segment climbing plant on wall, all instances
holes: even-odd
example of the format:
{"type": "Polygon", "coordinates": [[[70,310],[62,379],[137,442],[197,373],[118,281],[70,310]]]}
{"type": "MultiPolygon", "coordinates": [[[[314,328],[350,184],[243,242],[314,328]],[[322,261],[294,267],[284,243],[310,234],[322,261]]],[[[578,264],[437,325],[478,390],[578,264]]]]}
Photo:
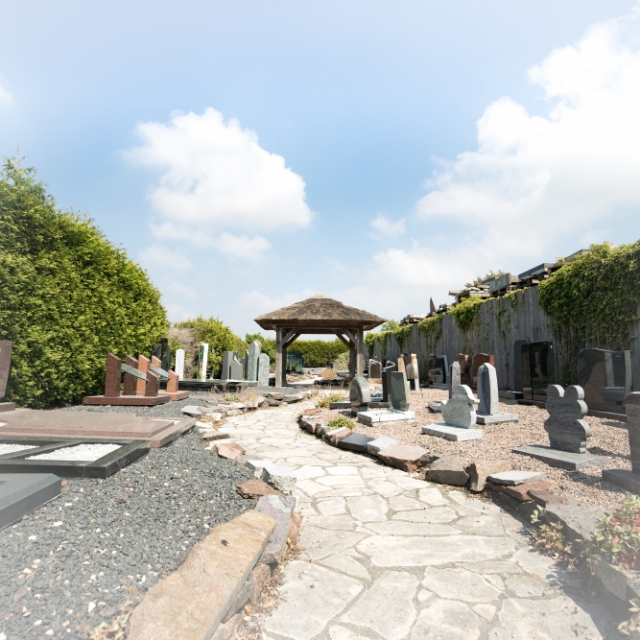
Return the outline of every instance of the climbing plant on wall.
{"type": "Polygon", "coordinates": [[[551,320],[554,334],[562,346],[566,368],[561,373],[562,383],[575,381],[577,352],[587,346],[617,350],[630,348],[632,324],[638,319],[638,305],[640,301],[640,241],[616,248],[608,244],[591,245],[591,253],[579,257],[564,266],[539,285],[540,305],[551,320]]]}
{"type": "Polygon", "coordinates": [[[418,325],[419,330],[425,338],[426,346],[428,354],[435,353],[437,344],[442,334],[443,329],[442,325],[443,319],[443,315],[436,315],[438,316],[428,317],[421,321],[418,325]]]}

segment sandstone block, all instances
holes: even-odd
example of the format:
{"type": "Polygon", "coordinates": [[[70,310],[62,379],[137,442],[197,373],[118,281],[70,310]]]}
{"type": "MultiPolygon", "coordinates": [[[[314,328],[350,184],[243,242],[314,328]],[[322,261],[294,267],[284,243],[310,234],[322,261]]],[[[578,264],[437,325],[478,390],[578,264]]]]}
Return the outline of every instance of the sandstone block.
{"type": "Polygon", "coordinates": [[[274,495],[282,495],[282,493],[276,489],[270,486],[261,480],[257,479],[247,481],[237,486],[236,487],[236,492],[242,497],[246,499],[257,499],[263,496],[274,495]]]}
{"type": "Polygon", "coordinates": [[[384,448],[376,454],[387,465],[407,471],[413,471],[428,464],[437,457],[421,447],[408,445],[395,445],[384,448]]]}
{"type": "Polygon", "coordinates": [[[462,463],[458,457],[454,456],[447,456],[435,460],[426,473],[426,480],[430,482],[435,482],[460,486],[465,486],[469,478],[463,467],[462,463]]]}
{"type": "Polygon", "coordinates": [[[221,443],[216,445],[212,449],[213,452],[214,448],[219,457],[234,460],[239,457],[244,455],[246,451],[242,446],[237,443],[221,443]]]}

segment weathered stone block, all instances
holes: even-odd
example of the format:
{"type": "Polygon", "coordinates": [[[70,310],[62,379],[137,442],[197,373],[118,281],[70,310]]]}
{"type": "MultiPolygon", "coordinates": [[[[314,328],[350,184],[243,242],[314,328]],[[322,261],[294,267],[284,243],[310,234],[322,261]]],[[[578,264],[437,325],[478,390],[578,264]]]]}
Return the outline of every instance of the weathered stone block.
{"type": "Polygon", "coordinates": [[[405,445],[393,445],[380,450],[377,454],[380,459],[387,465],[410,472],[426,465],[433,461],[436,457],[425,449],[417,446],[405,445]]]}
{"type": "Polygon", "coordinates": [[[262,480],[270,484],[281,491],[288,493],[291,493],[295,487],[296,479],[292,472],[287,469],[283,468],[271,463],[267,463],[263,469],[262,480]]]}
{"type": "Polygon", "coordinates": [[[462,463],[458,457],[454,456],[446,456],[435,460],[427,471],[426,476],[426,481],[453,485],[458,486],[465,486],[469,478],[463,467],[462,463]]]}
{"type": "Polygon", "coordinates": [[[366,448],[368,453],[375,455],[380,451],[387,447],[393,446],[398,444],[397,440],[387,437],[383,437],[376,439],[372,440],[366,444],[366,448]]]}
{"type": "Polygon", "coordinates": [[[259,562],[263,564],[270,564],[279,563],[282,559],[286,551],[287,545],[287,540],[291,516],[297,502],[296,498],[289,496],[267,496],[259,498],[256,508],[256,511],[264,513],[272,518],[277,522],[270,536],[259,562]]]}
{"type": "Polygon", "coordinates": [[[475,460],[466,470],[469,476],[470,482],[470,490],[473,492],[480,492],[484,490],[487,481],[487,477],[492,474],[510,470],[510,465],[508,461],[480,460],[475,460]]]}
{"type": "Polygon", "coordinates": [[[546,478],[546,473],[542,472],[534,471],[510,470],[493,474],[488,477],[488,481],[489,481],[495,484],[513,486],[532,483],[546,478]]]}
{"type": "Polygon", "coordinates": [[[350,428],[344,427],[343,428],[339,428],[326,432],[324,437],[325,441],[333,446],[337,446],[340,441],[348,436],[352,433],[350,428]]]}
{"type": "Polygon", "coordinates": [[[367,444],[374,441],[373,438],[357,433],[352,433],[338,442],[338,448],[359,452],[367,452],[367,444]]]}

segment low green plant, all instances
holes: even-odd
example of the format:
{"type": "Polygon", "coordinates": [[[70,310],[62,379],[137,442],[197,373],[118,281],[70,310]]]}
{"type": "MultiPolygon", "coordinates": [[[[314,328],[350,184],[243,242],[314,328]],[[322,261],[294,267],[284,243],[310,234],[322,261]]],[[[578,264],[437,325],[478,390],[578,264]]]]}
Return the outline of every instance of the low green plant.
{"type": "Polygon", "coordinates": [[[355,423],[348,419],[343,416],[339,416],[339,417],[331,419],[328,423],[329,427],[334,428],[348,428],[352,430],[356,427],[355,423]]]}
{"type": "Polygon", "coordinates": [[[604,556],[608,561],[625,569],[640,570],[640,497],[632,496],[624,500],[621,508],[612,514],[606,516],[597,526],[596,533],[591,548],[591,552],[604,556]]]}
{"type": "MultiPolygon", "coordinates": [[[[567,542],[563,532],[563,524],[559,522],[548,524],[544,524],[532,530],[531,534],[534,540],[534,546],[545,554],[562,561],[571,564],[576,560],[573,548],[571,544],[567,542]]],[[[531,518],[532,525],[539,523],[539,510],[535,510],[531,518]]]]}
{"type": "Polygon", "coordinates": [[[329,408],[330,404],[334,402],[342,402],[348,400],[344,394],[336,393],[332,393],[325,396],[319,401],[317,406],[321,408],[329,408]]]}

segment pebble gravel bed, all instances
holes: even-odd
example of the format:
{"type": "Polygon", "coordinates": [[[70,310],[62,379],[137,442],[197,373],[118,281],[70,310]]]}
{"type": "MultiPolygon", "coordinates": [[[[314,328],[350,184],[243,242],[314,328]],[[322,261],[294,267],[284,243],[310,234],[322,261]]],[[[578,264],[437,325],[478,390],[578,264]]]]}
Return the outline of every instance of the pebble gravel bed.
{"type": "MultiPolygon", "coordinates": [[[[448,398],[448,391],[434,388],[423,388],[419,394],[412,392],[410,409],[416,413],[415,421],[388,423],[373,427],[357,424],[356,431],[372,437],[392,437],[402,444],[418,445],[440,456],[456,455],[466,465],[477,459],[507,460],[515,470],[544,471],[549,478],[557,482],[560,493],[575,497],[582,504],[600,505],[611,511],[619,508],[623,499],[632,495],[623,489],[602,481],[601,468],[585,468],[578,471],[569,471],[553,467],[531,457],[511,452],[517,446],[549,443],[548,435],[544,429],[544,421],[549,417],[546,409],[534,406],[500,403],[500,411],[518,414],[519,423],[501,423],[477,427],[483,430],[483,438],[479,440],[456,442],[421,434],[422,425],[443,422],[442,413],[431,413],[426,406],[427,401],[442,401],[448,398]]],[[[586,415],[584,419],[592,430],[592,436],[587,441],[587,448],[590,453],[609,457],[607,468],[631,469],[628,433],[625,422],[586,415]]],[[[327,410],[322,411],[326,420],[341,415],[351,418],[349,411],[327,410]]]]}
{"type": "Polygon", "coordinates": [[[61,637],[98,640],[123,637],[121,630],[113,635],[105,630],[124,628],[127,616],[150,587],[173,571],[183,562],[192,546],[206,536],[212,527],[228,521],[255,506],[255,501],[241,499],[235,491],[236,485],[250,478],[252,474],[208,452],[196,430],[191,430],[166,447],[150,450],[146,456],[107,479],[66,479],[60,497],[26,516],[19,522],[0,531],[1,578],[0,583],[0,640],[13,640],[44,637],[61,637]]]}
{"type": "Polygon", "coordinates": [[[31,445],[9,444],[0,444],[0,455],[3,455],[11,453],[16,453],[20,451],[29,450],[27,449],[37,448],[36,445],[31,445]]]}
{"type": "Polygon", "coordinates": [[[66,447],[47,453],[27,457],[26,460],[47,460],[70,461],[78,461],[93,462],[119,449],[122,445],[114,444],[83,444],[66,447]]]}

